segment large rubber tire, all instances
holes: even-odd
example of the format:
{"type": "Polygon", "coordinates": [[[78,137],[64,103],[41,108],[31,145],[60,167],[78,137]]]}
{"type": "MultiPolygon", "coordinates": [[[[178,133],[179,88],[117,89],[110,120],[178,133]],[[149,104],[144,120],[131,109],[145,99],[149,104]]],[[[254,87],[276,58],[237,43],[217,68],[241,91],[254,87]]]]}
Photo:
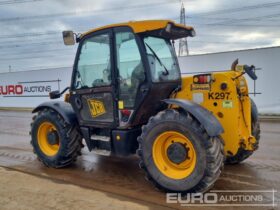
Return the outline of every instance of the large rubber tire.
{"type": "Polygon", "coordinates": [[[68,124],[57,112],[51,109],[44,109],[34,116],[31,125],[31,131],[30,133],[32,138],[31,143],[34,152],[42,163],[48,167],[59,168],[65,167],[73,163],[81,153],[81,149],[83,146],[82,141],[82,137],[75,124],[73,125],[68,124]],[[59,139],[59,146],[58,150],[56,154],[51,156],[46,154],[40,147],[38,140],[38,128],[44,123],[50,123],[55,126],[59,139]]]}
{"type": "Polygon", "coordinates": [[[138,137],[139,147],[137,153],[140,158],[140,162],[139,164],[140,168],[144,169],[146,173],[146,179],[150,181],[159,189],[166,192],[178,192],[182,193],[197,192],[204,192],[211,188],[219,177],[224,164],[223,140],[219,137],[209,137],[201,124],[188,113],[179,112],[173,109],[167,109],[167,110],[160,112],[155,116],[150,118],[148,123],[142,127],[142,134],[138,137]],[[179,179],[173,179],[163,174],[157,167],[153,158],[153,145],[157,136],[158,136],[167,131],[175,131],[187,137],[192,143],[197,155],[195,167],[189,176],[179,179]]]}
{"type": "Polygon", "coordinates": [[[244,150],[243,148],[239,148],[237,153],[235,154],[237,155],[231,156],[226,158],[226,164],[237,164],[243,161],[248,158],[257,150],[259,146],[260,136],[260,125],[258,117],[258,110],[256,105],[254,101],[251,98],[251,130],[252,134],[255,138],[256,139],[256,143],[253,145],[254,149],[253,151],[244,150]]]}

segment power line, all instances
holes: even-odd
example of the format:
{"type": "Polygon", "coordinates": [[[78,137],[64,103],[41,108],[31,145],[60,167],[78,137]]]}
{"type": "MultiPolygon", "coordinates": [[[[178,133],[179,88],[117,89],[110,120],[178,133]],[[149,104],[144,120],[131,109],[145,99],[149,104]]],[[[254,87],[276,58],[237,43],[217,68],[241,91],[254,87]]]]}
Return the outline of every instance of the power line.
{"type": "Polygon", "coordinates": [[[45,38],[40,39],[32,38],[33,39],[28,38],[22,39],[8,40],[2,39],[5,41],[0,42],[0,46],[5,46],[9,44],[18,45],[22,45],[24,42],[26,46],[27,45],[35,43],[39,43],[51,41],[62,41],[62,37],[47,37],[45,38]]]}
{"type": "Polygon", "coordinates": [[[8,0],[6,1],[0,1],[0,6],[3,5],[20,4],[23,3],[35,2],[44,1],[42,0],[8,0]]]}
{"type": "MultiPolygon", "coordinates": [[[[52,30],[48,31],[40,32],[26,33],[10,34],[0,35],[0,39],[9,39],[13,38],[30,37],[34,37],[50,35],[58,35],[58,34],[62,36],[62,31],[53,31],[52,30]]],[[[76,29],[76,31],[86,31],[93,26],[89,27],[84,26],[82,27],[72,27],[76,29]]]]}
{"type": "Polygon", "coordinates": [[[241,22],[254,21],[261,21],[263,19],[267,19],[271,18],[280,17],[280,13],[276,13],[278,14],[274,14],[262,16],[253,17],[249,18],[235,19],[230,21],[226,21],[217,23],[209,24],[212,25],[226,25],[237,22],[241,22]]]}
{"type": "Polygon", "coordinates": [[[49,35],[58,34],[62,32],[56,31],[48,31],[46,32],[41,32],[33,33],[29,33],[13,34],[2,35],[1,34],[0,39],[7,38],[5,39],[14,38],[26,37],[33,36],[40,36],[49,35]]]}
{"type": "MultiPolygon", "coordinates": [[[[62,44],[62,42],[58,42],[40,42],[36,43],[30,42],[27,44],[19,44],[5,45],[1,45],[2,43],[4,44],[7,42],[4,42],[0,43],[0,49],[7,48],[18,48],[38,46],[51,45],[58,44],[62,44]]],[[[245,24],[247,25],[241,24],[243,25],[237,24],[232,24],[228,25],[224,24],[199,24],[199,23],[195,25],[201,25],[214,27],[219,26],[241,27],[251,27],[249,26],[256,27],[256,26],[263,27],[271,27],[280,26],[278,25],[253,25],[245,24]]],[[[47,32],[31,33],[17,34],[13,35],[14,39],[16,37],[37,36],[57,34],[58,34],[62,32],[54,31],[49,31],[47,32]]],[[[0,38],[10,38],[8,37],[12,35],[2,35],[4,36],[0,36],[0,38]]],[[[269,15],[269,17],[275,17],[275,13],[274,15],[269,15]]],[[[254,17],[257,18],[263,18],[261,17],[254,17]]],[[[280,15],[280,14],[277,14],[277,16],[280,15]]]]}
{"type": "MultiPolygon", "coordinates": [[[[0,58],[0,61],[15,60],[22,60],[35,59],[39,59],[48,58],[57,57],[59,56],[57,55],[49,55],[45,56],[42,55],[38,56],[34,56],[18,57],[4,58],[0,58]]],[[[73,54],[62,54],[58,57],[67,57],[73,56],[73,54]]]]}
{"type": "MultiPolygon", "coordinates": [[[[47,32],[30,33],[16,34],[12,34],[4,35],[0,36],[0,39],[3,40],[13,38],[32,37],[50,35],[57,35],[62,33],[59,31],[49,31],[47,32]]],[[[223,26],[230,27],[278,27],[280,26],[279,24],[267,25],[263,25],[257,24],[259,25],[253,24],[227,24],[217,23],[213,24],[209,23],[208,24],[200,23],[194,23],[194,25],[208,26],[215,27],[225,27],[223,26]]],[[[8,42],[0,42],[0,47],[6,47],[4,46],[10,47],[10,46],[14,48],[15,47],[25,46],[32,45],[38,45],[42,43],[42,42],[36,43],[30,42],[28,40],[28,44],[23,45],[21,44],[6,45],[1,45],[1,44],[5,44],[8,42]]],[[[47,39],[50,40],[54,40],[51,38],[47,39]]],[[[221,36],[218,34],[214,36],[221,36]]],[[[58,41],[54,43],[60,43],[58,41]]],[[[46,41],[46,39],[43,40],[46,41]]],[[[43,43],[47,43],[45,42],[43,42],[43,43]]]]}
{"type": "Polygon", "coordinates": [[[64,48],[48,49],[41,50],[35,49],[37,50],[28,50],[27,53],[25,49],[25,52],[18,52],[18,51],[14,53],[15,52],[10,53],[4,52],[0,53],[1,58],[7,56],[16,55],[20,55],[25,54],[23,55],[30,54],[39,54],[37,53],[43,54],[51,52],[57,52],[61,51],[65,52],[66,51],[68,52],[72,50],[73,51],[76,49],[66,47],[64,48]]]}
{"type": "MultiPolygon", "coordinates": [[[[13,34],[1,35],[0,38],[1,39],[20,38],[25,37],[33,37],[49,35],[56,35],[61,34],[61,31],[49,31],[45,32],[29,33],[17,34],[13,34]]],[[[221,26],[241,26],[248,27],[252,26],[253,27],[257,26],[264,27],[276,27],[280,26],[279,24],[267,25],[268,24],[264,25],[257,24],[259,25],[253,24],[245,24],[247,25],[241,24],[234,24],[236,25],[228,24],[223,24],[217,23],[213,24],[209,23],[192,23],[195,25],[214,26],[212,25],[221,26]]],[[[175,19],[176,20],[175,18],[171,18],[171,19],[175,19]]],[[[1,45],[1,41],[0,43],[1,45]]],[[[90,30],[90,27],[89,28],[90,30]]]]}
{"type": "MultiPolygon", "coordinates": [[[[0,39],[8,39],[13,38],[30,37],[34,37],[50,35],[58,35],[58,34],[62,36],[62,31],[53,31],[52,30],[48,31],[40,32],[26,33],[10,34],[0,35],[0,39]]],[[[87,30],[92,27],[88,27],[85,26],[81,27],[72,27],[76,29],[76,31],[87,31],[87,30]]]]}
{"type": "MultiPolygon", "coordinates": [[[[0,39],[10,39],[14,38],[31,37],[47,36],[52,35],[56,35],[61,34],[61,31],[49,31],[45,32],[27,33],[16,34],[12,34],[0,35],[0,39]]],[[[231,24],[222,22],[218,23],[201,23],[197,22],[192,24],[196,25],[213,26],[222,26],[245,27],[278,27],[279,25],[280,24],[268,25],[269,24],[264,25],[246,24],[247,25],[241,24],[231,24]]],[[[280,14],[275,14],[277,15],[271,15],[267,16],[257,17],[242,19],[230,19],[230,21],[241,21],[257,19],[268,18],[279,17],[280,15],[280,14]]],[[[171,18],[169,19],[178,20],[178,18],[177,18],[171,18]]],[[[85,26],[83,30],[87,30],[85,26]]]]}
{"type": "Polygon", "coordinates": [[[149,7],[158,7],[167,4],[172,4],[177,3],[177,1],[173,1],[167,0],[169,1],[164,0],[166,1],[161,1],[149,4],[139,4],[131,6],[127,6],[115,7],[106,9],[88,10],[81,11],[77,12],[76,11],[72,12],[59,13],[51,14],[40,15],[28,16],[17,17],[7,18],[1,18],[0,21],[1,22],[22,21],[23,20],[36,20],[50,18],[62,17],[73,16],[79,14],[92,14],[89,16],[93,16],[97,14],[95,13],[113,12],[120,12],[123,10],[128,10],[141,9],[149,7]]]}
{"type": "Polygon", "coordinates": [[[202,26],[219,27],[225,27],[223,26],[228,27],[263,27],[261,28],[265,27],[269,28],[270,27],[279,27],[280,25],[280,24],[275,24],[271,25],[273,24],[268,25],[267,23],[267,25],[259,24],[228,24],[212,23],[214,24],[210,23],[206,24],[207,23],[195,23],[190,25],[200,26],[198,25],[202,26]]]}
{"type": "Polygon", "coordinates": [[[217,10],[208,12],[200,13],[195,14],[195,16],[204,16],[215,15],[226,14],[230,13],[241,12],[245,11],[258,9],[263,8],[273,7],[278,6],[280,5],[280,2],[278,1],[276,2],[272,2],[263,4],[259,4],[247,6],[240,7],[236,8],[226,9],[217,10]]]}
{"type": "Polygon", "coordinates": [[[190,43],[202,43],[217,44],[256,44],[253,42],[235,42],[227,41],[229,42],[223,41],[201,41],[191,40],[190,43]]]}
{"type": "Polygon", "coordinates": [[[24,47],[35,46],[50,45],[58,44],[62,44],[62,42],[55,41],[53,42],[44,42],[29,44],[18,44],[4,45],[0,46],[0,49],[9,48],[15,48],[24,47]]]}
{"type": "MultiPolygon", "coordinates": [[[[221,14],[226,13],[243,11],[266,7],[279,6],[280,2],[273,2],[271,3],[263,4],[248,6],[231,9],[218,10],[210,12],[202,13],[198,13],[194,15],[196,16],[188,16],[188,18],[205,18],[205,17],[202,16],[221,14]]],[[[123,7],[116,7],[108,9],[104,9],[87,11],[81,11],[79,12],[84,14],[86,13],[101,12],[105,12],[114,11],[115,12],[119,10],[128,9],[133,9],[144,8],[148,7],[159,6],[159,4],[167,4],[174,3],[174,1],[170,2],[171,1],[165,2],[167,1],[160,1],[162,2],[158,2],[151,4],[143,4],[131,6],[123,7]]],[[[40,19],[56,17],[69,16],[76,15],[79,13],[75,12],[68,12],[66,13],[60,13],[44,15],[28,16],[9,18],[4,18],[0,19],[0,22],[11,21],[27,20],[32,19],[36,19],[40,18],[40,19]]],[[[214,19],[212,20],[219,19],[224,19],[229,20],[232,18],[207,18],[208,19],[214,19]]],[[[42,0],[25,0],[28,1],[44,1],[42,0]]],[[[231,19],[234,20],[236,19],[231,19]]]]}
{"type": "MultiPolygon", "coordinates": [[[[219,27],[227,26],[232,27],[230,26],[237,27],[279,27],[280,25],[280,24],[265,24],[267,25],[259,24],[232,24],[226,23],[228,24],[218,23],[207,23],[201,22],[203,23],[198,22],[194,22],[194,23],[189,22],[188,25],[193,25],[195,26],[200,25],[204,26],[219,27]]],[[[279,17],[280,15],[280,14],[276,16],[276,15],[269,15],[269,18],[275,17],[279,17]]],[[[236,21],[242,20],[243,19],[230,19],[236,21]]],[[[177,18],[169,18],[175,20],[179,20],[179,18],[175,17],[177,18]]],[[[262,18],[262,16],[260,17],[253,17],[256,18],[262,18]]],[[[245,18],[248,19],[250,18],[245,18]]]]}
{"type": "MultiPolygon", "coordinates": [[[[4,35],[0,36],[1,40],[3,38],[16,38],[21,37],[36,36],[53,35],[61,33],[62,32],[56,31],[49,31],[47,32],[29,33],[20,34],[10,35],[4,35]]],[[[233,9],[223,10],[224,11],[229,11],[238,10],[238,11],[243,8],[244,9],[250,9],[258,7],[258,8],[262,6],[263,8],[264,6],[266,7],[274,5],[275,6],[280,4],[280,2],[275,2],[273,3],[261,4],[259,5],[243,7],[233,9]]],[[[258,17],[242,19],[233,19],[227,18],[225,19],[231,21],[228,23],[231,23],[233,21],[245,21],[257,19],[266,18],[278,17],[280,15],[275,16],[274,14],[273,16],[269,15],[269,16],[258,17]]],[[[226,26],[225,22],[220,22],[222,23],[204,24],[207,25],[219,25],[226,26]]],[[[221,13],[222,10],[216,10],[218,11],[213,11],[212,13],[216,12],[217,13],[221,13]]],[[[28,18],[34,17],[38,17],[36,16],[29,16],[28,18]]],[[[151,6],[151,4],[149,5],[141,5],[144,6],[151,6]]],[[[97,11],[106,11],[104,10],[94,10],[97,11]]],[[[210,12],[208,13],[199,13],[202,14],[209,14],[210,12]]],[[[197,17],[189,17],[192,18],[199,18],[197,17]]],[[[3,21],[5,19],[0,19],[1,22],[1,20],[3,21]]],[[[52,16],[54,15],[50,15],[48,16],[52,16]]],[[[137,5],[133,6],[136,7],[137,5]]],[[[113,8],[109,9],[112,10],[112,9],[113,8]]],[[[71,13],[66,13],[69,14],[71,13]]],[[[250,25],[245,25],[248,26],[250,25]]],[[[254,26],[256,25],[251,25],[254,26]]],[[[38,0],[34,0],[36,1],[38,0]]]]}
{"type": "MultiPolygon", "coordinates": [[[[29,50],[24,52],[24,55],[28,55],[30,56],[31,54],[40,53],[40,54],[42,57],[46,57],[47,56],[42,56],[42,54],[50,52],[65,51],[69,52],[69,54],[60,54],[58,55],[56,54],[49,57],[56,57],[62,55],[64,55],[75,56],[75,52],[73,53],[69,50],[76,51],[75,49],[66,47],[65,48],[49,49],[39,50],[31,51],[29,50]]],[[[235,42],[227,41],[229,42],[223,41],[225,42],[219,41],[201,41],[191,40],[191,43],[199,43],[224,44],[255,44],[251,42],[235,42]]],[[[0,54],[2,58],[7,56],[9,58],[8,60],[16,60],[26,58],[21,56],[23,54],[19,52],[20,53],[11,54],[5,55],[7,54],[0,54]],[[22,57],[20,57],[10,57],[11,55],[20,56],[22,57]]],[[[1,59],[3,60],[7,60],[8,59],[1,59]]],[[[45,44],[49,44],[47,43],[42,43],[45,44]]],[[[27,58],[28,60],[29,58],[29,57],[27,58]]],[[[38,59],[38,56],[37,57],[38,59]]]]}
{"type": "MultiPolygon", "coordinates": [[[[72,66],[64,66],[66,65],[62,66],[63,65],[57,66],[58,65],[54,66],[34,66],[26,68],[21,68],[20,66],[20,70],[18,70],[19,68],[18,66],[17,69],[12,69],[17,72],[24,71],[43,70],[53,69],[62,68],[70,68],[68,69],[72,70],[72,66]]],[[[4,71],[0,69],[0,72],[8,72],[8,71],[6,68],[4,71]]]]}
{"type": "Polygon", "coordinates": [[[191,21],[197,21],[198,18],[198,21],[202,21],[200,20],[205,21],[203,20],[209,21],[213,20],[214,21],[220,20],[231,21],[237,21],[240,19],[231,18],[223,17],[219,18],[203,17],[198,17],[194,16],[196,17],[191,16],[187,16],[188,19],[191,19],[191,21]]]}
{"type": "MultiPolygon", "coordinates": [[[[4,45],[8,42],[0,42],[0,49],[3,48],[14,48],[27,47],[37,45],[46,45],[51,44],[49,45],[56,44],[61,44],[63,43],[58,41],[54,42],[53,43],[54,38],[47,38],[49,39],[44,39],[43,42],[34,42],[34,40],[27,40],[28,43],[26,44],[22,44],[22,41],[17,41],[20,43],[18,44],[4,45]],[[50,42],[45,42],[46,40],[50,40],[50,42]]],[[[210,24],[196,23],[193,25],[200,26],[198,25],[209,27],[209,26],[212,27],[267,27],[265,28],[274,27],[279,27],[280,25],[280,24],[269,25],[243,24],[210,24]]],[[[39,36],[48,35],[59,34],[62,32],[41,32],[39,33],[31,33],[8,35],[0,36],[0,39],[4,40],[6,39],[13,38],[17,38],[39,36]]],[[[225,36],[222,34],[217,34],[214,36],[225,36]]],[[[203,35],[203,34],[198,34],[201,36],[203,35]]],[[[209,35],[205,35],[205,33],[204,36],[208,36],[209,35]]]]}

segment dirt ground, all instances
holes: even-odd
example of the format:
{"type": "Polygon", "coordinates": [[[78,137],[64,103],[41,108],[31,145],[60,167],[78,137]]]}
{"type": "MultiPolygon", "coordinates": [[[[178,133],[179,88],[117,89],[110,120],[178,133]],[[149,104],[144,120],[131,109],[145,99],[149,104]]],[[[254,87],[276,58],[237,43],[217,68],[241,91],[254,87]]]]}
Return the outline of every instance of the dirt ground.
{"type": "Polygon", "coordinates": [[[47,210],[51,209],[56,210],[63,210],[70,209],[74,210],[78,209],[85,210],[89,209],[108,210],[127,209],[132,210],[137,210],[156,209],[155,205],[142,203],[138,201],[129,201],[123,200],[122,196],[118,196],[94,190],[82,188],[71,184],[58,183],[47,179],[41,178],[20,172],[10,170],[0,167],[0,210],[47,210]]]}
{"type": "MultiPolygon", "coordinates": [[[[62,169],[54,169],[43,166],[36,158],[32,151],[29,133],[32,115],[27,112],[14,112],[0,111],[0,210],[65,209],[161,209],[188,209],[177,204],[167,204],[165,194],[156,190],[151,184],[144,179],[144,173],[138,166],[138,159],[134,156],[126,158],[110,157],[99,156],[89,152],[85,147],[82,151],[82,156],[78,158],[77,162],[69,167],[62,169]]],[[[275,197],[275,202],[278,206],[272,207],[268,206],[264,207],[239,207],[229,206],[226,209],[234,209],[238,208],[243,209],[280,209],[279,203],[280,197],[280,121],[261,121],[261,139],[259,149],[248,159],[239,165],[225,166],[223,172],[212,190],[217,192],[225,190],[232,191],[241,190],[248,191],[267,191],[276,190],[275,197]]],[[[263,196],[271,200],[271,196],[263,193],[263,196]]],[[[210,206],[202,209],[217,209],[218,208],[210,206]]],[[[226,208],[222,207],[218,209],[225,209],[226,208]]],[[[197,209],[201,209],[199,205],[197,209]]]]}

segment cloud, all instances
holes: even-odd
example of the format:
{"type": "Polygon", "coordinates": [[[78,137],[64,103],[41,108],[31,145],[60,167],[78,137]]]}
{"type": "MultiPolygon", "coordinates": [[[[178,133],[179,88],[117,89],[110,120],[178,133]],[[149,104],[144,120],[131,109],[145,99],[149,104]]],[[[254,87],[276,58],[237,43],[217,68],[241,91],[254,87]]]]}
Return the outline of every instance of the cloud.
{"type": "Polygon", "coordinates": [[[273,42],[273,45],[278,46],[280,46],[280,38],[279,38],[277,40],[276,38],[273,42]]]}
{"type": "Polygon", "coordinates": [[[267,33],[255,32],[244,33],[242,32],[234,32],[236,33],[232,33],[232,36],[227,40],[230,41],[235,41],[239,40],[244,41],[251,41],[249,42],[254,41],[263,40],[264,38],[268,36],[268,34],[267,33]]]}
{"type": "MultiPolygon", "coordinates": [[[[73,0],[44,0],[42,1],[0,6],[0,36],[6,36],[1,38],[0,45],[1,50],[0,55],[2,59],[0,63],[0,71],[7,71],[10,64],[14,70],[22,70],[35,69],[44,66],[72,66],[76,47],[65,47],[62,43],[61,31],[72,29],[77,32],[83,32],[92,28],[108,24],[133,20],[154,19],[172,19],[178,22],[179,20],[181,4],[179,0],[143,0],[139,2],[123,0],[85,0],[81,1],[73,0]],[[45,33],[47,32],[56,32],[51,34],[34,36],[21,36],[19,35],[30,33],[45,33]],[[6,47],[10,45],[18,45],[18,47],[6,47]],[[7,35],[16,36],[13,38],[7,36],[7,35]],[[10,18],[14,19],[11,21],[6,21],[10,18]],[[23,55],[28,59],[22,59],[23,55]]],[[[216,14],[212,11],[222,10],[257,4],[263,4],[263,1],[259,0],[250,1],[238,0],[233,1],[227,0],[223,1],[217,0],[184,0],[186,11],[188,24],[194,26],[197,32],[197,37],[189,39],[189,49],[192,54],[204,53],[270,46],[280,45],[280,27],[268,25],[277,25],[279,18],[250,21],[240,21],[243,19],[269,15],[276,13],[280,7],[268,8],[262,8],[257,10],[230,12],[220,14],[216,14]],[[201,15],[207,12],[212,12],[212,15],[201,15]],[[223,22],[226,24],[218,25],[223,22]]]]}
{"type": "Polygon", "coordinates": [[[187,12],[195,15],[196,13],[207,12],[214,10],[220,7],[220,2],[216,0],[193,0],[191,1],[185,1],[185,7],[187,12]]]}

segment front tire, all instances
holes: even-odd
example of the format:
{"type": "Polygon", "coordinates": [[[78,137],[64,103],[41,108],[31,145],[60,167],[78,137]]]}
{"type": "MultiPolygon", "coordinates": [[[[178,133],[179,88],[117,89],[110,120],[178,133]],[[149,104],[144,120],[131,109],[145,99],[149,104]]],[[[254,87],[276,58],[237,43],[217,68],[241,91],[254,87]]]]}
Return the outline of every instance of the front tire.
{"type": "Polygon", "coordinates": [[[31,125],[31,143],[34,152],[42,163],[48,167],[59,168],[65,167],[73,163],[81,153],[82,143],[82,138],[76,126],[68,124],[58,113],[53,110],[49,109],[44,109],[38,113],[38,115],[34,116],[31,125]]]}
{"type": "Polygon", "coordinates": [[[146,177],[158,188],[167,192],[179,192],[183,193],[196,192],[204,192],[211,188],[220,175],[224,162],[223,145],[222,140],[218,137],[209,137],[201,124],[188,113],[179,113],[177,110],[169,109],[159,113],[150,119],[147,125],[142,127],[142,135],[138,137],[139,147],[137,152],[140,157],[140,167],[146,171],[146,177]]]}

